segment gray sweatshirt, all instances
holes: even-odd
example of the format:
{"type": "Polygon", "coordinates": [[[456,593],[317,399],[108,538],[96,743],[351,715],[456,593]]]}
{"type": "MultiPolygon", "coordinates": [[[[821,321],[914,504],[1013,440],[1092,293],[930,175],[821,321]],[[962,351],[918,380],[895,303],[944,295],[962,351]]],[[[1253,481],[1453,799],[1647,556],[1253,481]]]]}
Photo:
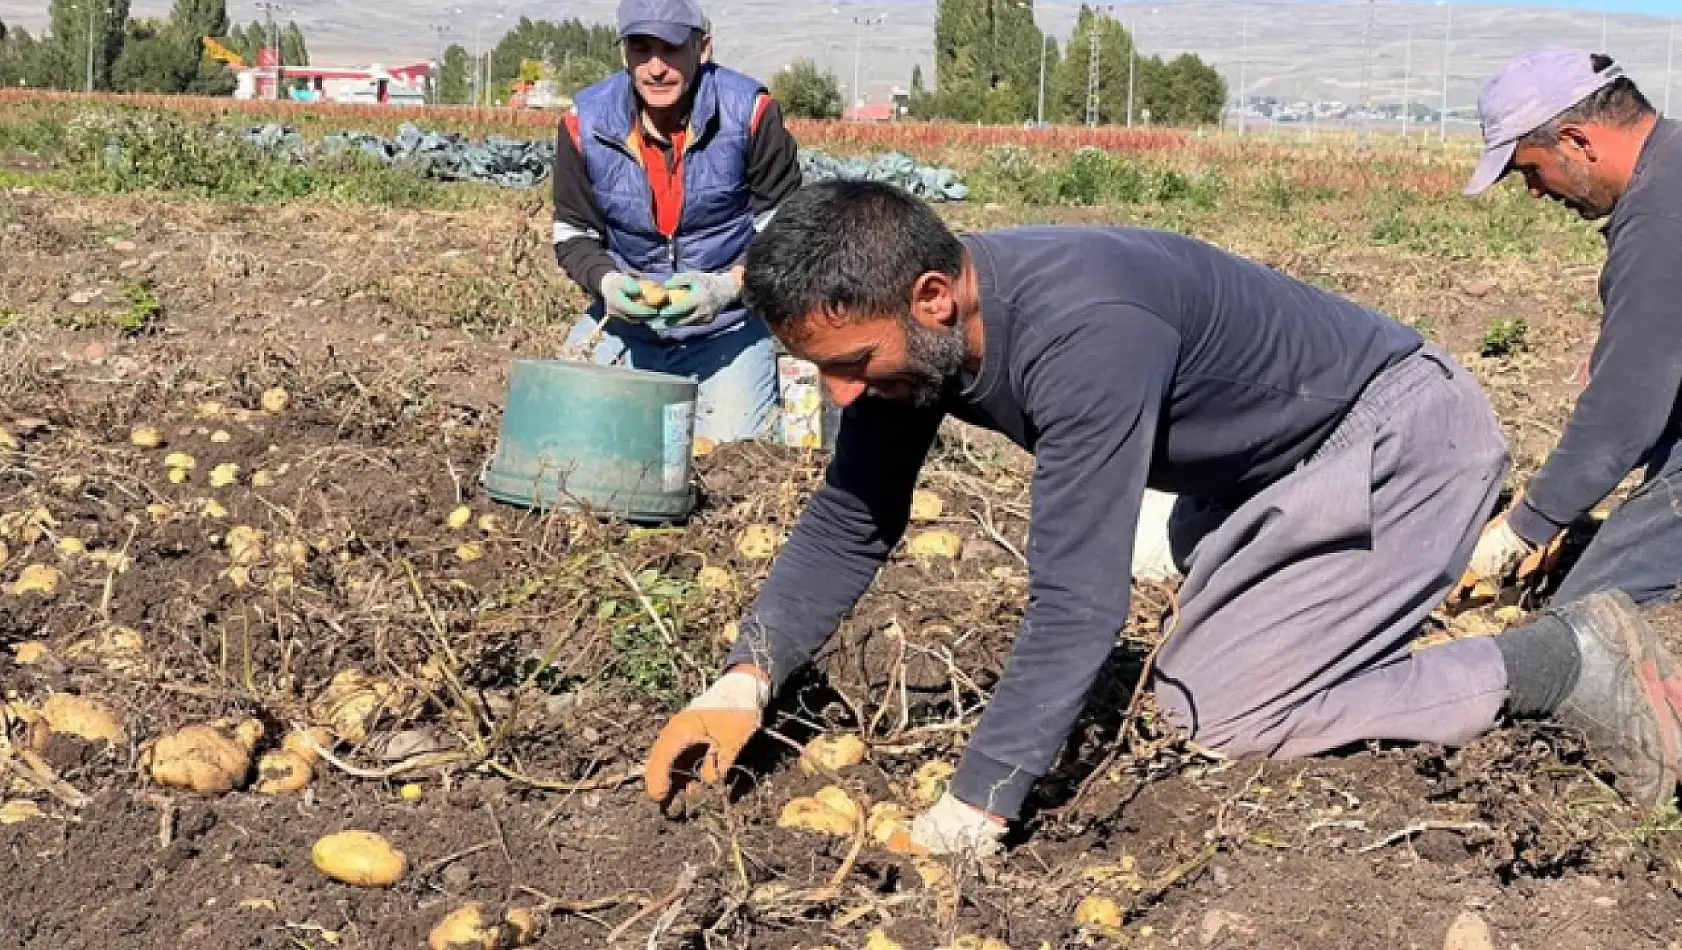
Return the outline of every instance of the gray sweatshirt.
{"type": "Polygon", "coordinates": [[[1603,233],[1609,249],[1599,287],[1606,315],[1590,363],[1591,381],[1579,398],[1562,438],[1542,468],[1532,477],[1521,501],[1508,518],[1513,531],[1534,544],[1544,543],[1608,496],[1633,469],[1648,462],[1657,444],[1682,434],[1682,200],[1682,125],[1661,119],[1644,146],[1628,190],[1619,201],[1603,233]]]}
{"type": "Polygon", "coordinates": [[[824,487],[815,493],[741,627],[742,634],[727,663],[758,662],[777,688],[822,645],[867,587],[905,530],[917,475],[945,414],[1004,434],[1035,456],[1029,545],[1030,589],[1026,613],[1006,666],[953,780],[953,795],[1013,819],[1036,778],[1047,773],[1129,614],[1131,548],[1145,487],[1238,503],[1289,472],[1320,445],[1373,377],[1422,345],[1417,333],[1375,312],[1199,241],[1146,229],[1036,228],[966,237],[980,284],[986,353],[977,377],[955,381],[939,409],[920,411],[866,397],[847,407],[824,487]]]}

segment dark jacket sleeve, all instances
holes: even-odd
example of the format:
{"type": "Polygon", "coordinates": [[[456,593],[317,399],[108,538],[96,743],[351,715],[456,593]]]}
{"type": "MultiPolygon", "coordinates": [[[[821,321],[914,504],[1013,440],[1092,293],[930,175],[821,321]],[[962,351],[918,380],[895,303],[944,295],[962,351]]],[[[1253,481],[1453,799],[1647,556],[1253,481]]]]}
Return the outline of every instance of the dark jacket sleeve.
{"type": "Polygon", "coordinates": [[[1030,346],[1020,388],[1039,436],[1036,444],[1028,557],[1030,574],[1028,605],[1006,667],[969,742],[951,786],[954,797],[1005,818],[1015,818],[1035,780],[1044,775],[1066,741],[1087,696],[1128,618],[1131,589],[1130,566],[1138,516],[1152,460],[1160,409],[1170,390],[1180,340],[1171,327],[1147,313],[1143,320],[1119,315],[1090,318],[1060,337],[1030,346]],[[1125,391],[1118,391],[1117,379],[1128,380],[1125,391]]]}
{"type": "Polygon", "coordinates": [[[562,122],[559,128],[552,181],[554,212],[554,243],[557,261],[564,272],[591,295],[597,294],[603,277],[617,267],[605,248],[606,220],[595,201],[584,163],[573,139],[568,122],[562,122]]]}
{"type": "Polygon", "coordinates": [[[1677,308],[1682,299],[1682,271],[1677,252],[1682,246],[1682,222],[1667,215],[1635,215],[1622,225],[1614,236],[1601,283],[1606,316],[1591,361],[1591,381],[1580,397],[1561,440],[1541,469],[1532,477],[1522,499],[1508,519],[1515,532],[1534,544],[1544,543],[1607,497],[1632,470],[1644,463],[1671,424],[1682,389],[1682,319],[1677,308]]]}
{"type": "Polygon", "coordinates": [[[775,692],[794,670],[809,660],[865,591],[905,531],[917,477],[944,413],[909,409],[864,396],[845,410],[834,455],[826,473],[825,484],[813,495],[741,625],[739,637],[725,664],[754,663],[769,674],[775,692]]]}
{"type": "Polygon", "coordinates": [[[797,142],[785,126],[779,105],[772,99],[763,113],[750,143],[748,171],[752,210],[757,219],[764,220],[763,216],[774,209],[800,186],[802,181],[797,142]]]}

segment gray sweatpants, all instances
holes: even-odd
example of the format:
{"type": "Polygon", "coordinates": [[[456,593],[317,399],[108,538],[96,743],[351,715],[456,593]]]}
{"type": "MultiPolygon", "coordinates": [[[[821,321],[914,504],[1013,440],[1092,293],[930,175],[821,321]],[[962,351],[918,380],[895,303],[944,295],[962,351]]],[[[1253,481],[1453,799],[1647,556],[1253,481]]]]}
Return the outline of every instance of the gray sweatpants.
{"type": "Polygon", "coordinates": [[[1199,538],[1174,538],[1176,550],[1190,549],[1176,630],[1158,658],[1152,684],[1164,713],[1200,746],[1234,756],[1298,757],[1370,739],[1462,743],[1494,726],[1507,693],[1501,654],[1489,638],[1466,639],[1418,652],[1409,650],[1425,619],[1461,575],[1510,465],[1506,444],[1484,394],[1470,375],[1441,350],[1429,346],[1377,377],[1324,445],[1296,470],[1221,518],[1185,518],[1186,530],[1205,530],[1199,538]]]}

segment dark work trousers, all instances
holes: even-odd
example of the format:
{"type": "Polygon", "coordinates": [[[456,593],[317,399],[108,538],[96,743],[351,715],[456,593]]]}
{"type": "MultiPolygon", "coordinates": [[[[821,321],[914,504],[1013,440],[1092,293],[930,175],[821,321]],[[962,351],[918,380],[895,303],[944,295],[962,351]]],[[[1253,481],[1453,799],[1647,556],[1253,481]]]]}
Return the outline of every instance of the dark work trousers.
{"type": "Polygon", "coordinates": [[[1644,483],[1612,512],[1553,597],[1553,602],[1565,604],[1600,591],[1622,590],[1639,606],[1675,598],[1682,580],[1682,450],[1673,436],[1654,451],[1644,483]]]}

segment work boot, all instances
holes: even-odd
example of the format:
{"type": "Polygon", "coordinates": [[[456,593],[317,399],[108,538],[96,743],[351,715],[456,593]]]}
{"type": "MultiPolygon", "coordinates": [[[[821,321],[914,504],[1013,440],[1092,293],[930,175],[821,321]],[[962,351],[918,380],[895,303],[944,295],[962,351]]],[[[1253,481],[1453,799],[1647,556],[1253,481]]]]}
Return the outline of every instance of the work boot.
{"type": "Polygon", "coordinates": [[[1679,778],[1678,759],[1682,746],[1682,721],[1676,707],[1682,700],[1682,682],[1677,663],[1629,597],[1621,591],[1602,592],[1550,610],[1573,630],[1582,656],[1578,682],[1553,717],[1562,725],[1582,731],[1592,749],[1618,774],[1620,790],[1628,800],[1645,807],[1661,807],[1673,799],[1679,778]]]}

